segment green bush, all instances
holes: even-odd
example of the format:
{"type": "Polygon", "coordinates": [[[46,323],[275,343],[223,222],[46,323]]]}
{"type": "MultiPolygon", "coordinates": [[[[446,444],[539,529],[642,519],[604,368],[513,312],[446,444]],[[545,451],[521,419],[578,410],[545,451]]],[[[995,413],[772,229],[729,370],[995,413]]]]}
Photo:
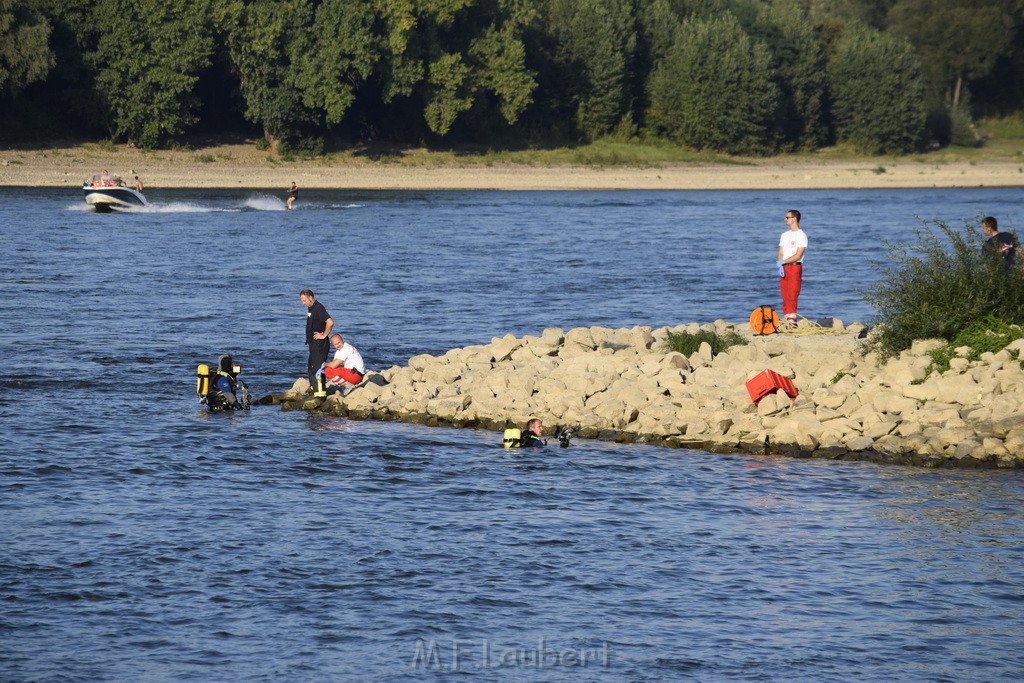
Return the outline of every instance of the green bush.
{"type": "Polygon", "coordinates": [[[281,141],[278,150],[279,154],[284,161],[293,161],[297,158],[308,159],[322,155],[325,147],[324,137],[312,136],[307,137],[298,137],[285,139],[281,141]]]}
{"type": "Polygon", "coordinates": [[[951,144],[967,147],[978,147],[982,145],[982,140],[976,130],[968,108],[962,102],[960,106],[951,110],[950,115],[951,130],[950,137],[951,144]]]}
{"type": "MultiPolygon", "coordinates": [[[[957,334],[954,339],[942,347],[929,352],[932,362],[928,369],[929,373],[934,372],[944,372],[950,368],[950,361],[959,355],[955,349],[962,347],[971,348],[963,357],[970,361],[977,361],[982,354],[987,352],[996,353],[1017,339],[1024,338],[1024,328],[1019,325],[1011,325],[1000,319],[992,317],[987,318],[972,324],[957,334]]],[[[1015,358],[1020,354],[1014,354],[1015,358]]]]}
{"type": "Polygon", "coordinates": [[[923,220],[915,230],[917,244],[887,243],[890,262],[879,265],[880,279],[863,292],[865,301],[876,309],[878,332],[869,344],[885,358],[898,354],[919,339],[940,338],[951,342],[986,319],[995,319],[1008,324],[1024,324],[1024,270],[1006,267],[1000,255],[981,252],[985,237],[975,227],[965,222],[965,230],[955,230],[941,221],[936,221],[937,230],[931,230],[923,220]]]}
{"type": "Polygon", "coordinates": [[[748,344],[747,340],[734,332],[729,332],[723,335],[707,330],[701,330],[694,334],[687,332],[676,333],[670,332],[664,344],[664,349],[668,352],[675,351],[688,356],[696,353],[704,342],[709,344],[714,355],[718,354],[733,346],[748,344]]]}

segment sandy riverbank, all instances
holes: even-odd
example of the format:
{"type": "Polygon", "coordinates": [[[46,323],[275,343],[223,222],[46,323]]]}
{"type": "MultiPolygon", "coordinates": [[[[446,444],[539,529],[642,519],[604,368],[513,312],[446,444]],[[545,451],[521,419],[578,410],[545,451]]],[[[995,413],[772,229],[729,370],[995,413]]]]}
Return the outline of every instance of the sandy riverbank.
{"type": "Polygon", "coordinates": [[[673,163],[649,167],[550,166],[451,161],[439,164],[398,161],[374,161],[356,156],[341,156],[285,162],[244,143],[187,151],[145,151],[123,147],[108,149],[96,144],[65,148],[0,150],[0,186],[38,186],[79,188],[82,180],[104,169],[129,177],[138,174],[149,190],[192,187],[278,190],[294,179],[302,189],[488,189],[511,190],[631,189],[695,190],[718,189],[826,189],[1024,186],[1024,162],[901,159],[817,160],[801,157],[746,160],[740,163],[706,164],[673,163]]]}

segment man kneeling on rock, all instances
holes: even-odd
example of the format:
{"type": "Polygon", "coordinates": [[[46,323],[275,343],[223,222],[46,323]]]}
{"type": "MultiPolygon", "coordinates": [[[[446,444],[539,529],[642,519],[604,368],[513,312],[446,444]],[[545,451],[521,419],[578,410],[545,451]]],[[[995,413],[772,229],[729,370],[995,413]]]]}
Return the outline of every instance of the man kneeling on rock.
{"type": "Polygon", "coordinates": [[[334,358],[323,365],[323,373],[329,384],[343,393],[347,393],[355,386],[362,382],[366,371],[364,362],[358,350],[349,343],[345,342],[341,334],[333,334],[329,339],[335,350],[334,358]]]}

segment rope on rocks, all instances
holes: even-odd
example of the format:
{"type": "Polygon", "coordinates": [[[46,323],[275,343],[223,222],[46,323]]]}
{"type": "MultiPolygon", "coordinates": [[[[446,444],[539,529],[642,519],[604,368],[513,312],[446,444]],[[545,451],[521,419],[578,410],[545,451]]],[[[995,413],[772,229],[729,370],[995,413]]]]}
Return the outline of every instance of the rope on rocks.
{"type": "Polygon", "coordinates": [[[844,329],[837,329],[829,327],[824,327],[813,321],[805,317],[798,314],[800,320],[797,327],[788,329],[784,326],[779,328],[778,333],[789,335],[810,335],[833,334],[845,334],[848,332],[844,329]]]}

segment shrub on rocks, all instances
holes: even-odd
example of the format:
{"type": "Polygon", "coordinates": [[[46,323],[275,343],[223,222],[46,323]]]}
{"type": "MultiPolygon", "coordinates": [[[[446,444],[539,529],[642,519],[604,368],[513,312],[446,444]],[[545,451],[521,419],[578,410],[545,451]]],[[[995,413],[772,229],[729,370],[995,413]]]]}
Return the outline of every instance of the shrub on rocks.
{"type": "Polygon", "coordinates": [[[716,355],[734,346],[748,344],[745,339],[733,331],[718,332],[707,330],[700,330],[696,332],[669,332],[664,343],[665,350],[678,352],[688,357],[699,351],[702,344],[707,344],[712,355],[716,355]]]}
{"type": "Polygon", "coordinates": [[[998,256],[983,252],[984,237],[977,228],[965,222],[965,229],[955,229],[938,220],[933,231],[923,220],[915,230],[916,244],[888,243],[888,258],[880,279],[864,292],[864,299],[878,311],[876,332],[869,340],[869,346],[887,358],[911,347],[915,341],[939,338],[952,342],[961,333],[988,319],[1000,321],[1004,324],[1024,325],[1024,270],[1005,268],[998,256]]]}
{"type": "MultiPolygon", "coordinates": [[[[1024,328],[1019,325],[1011,325],[1000,319],[991,316],[983,320],[974,322],[956,334],[952,340],[928,351],[931,362],[927,369],[928,373],[942,373],[951,369],[964,369],[970,362],[979,360],[985,353],[994,353],[1010,348],[1011,343],[1024,342],[1024,328]]],[[[1011,348],[1006,355],[1010,360],[1014,357],[1013,351],[1017,348],[1011,348]]]]}

